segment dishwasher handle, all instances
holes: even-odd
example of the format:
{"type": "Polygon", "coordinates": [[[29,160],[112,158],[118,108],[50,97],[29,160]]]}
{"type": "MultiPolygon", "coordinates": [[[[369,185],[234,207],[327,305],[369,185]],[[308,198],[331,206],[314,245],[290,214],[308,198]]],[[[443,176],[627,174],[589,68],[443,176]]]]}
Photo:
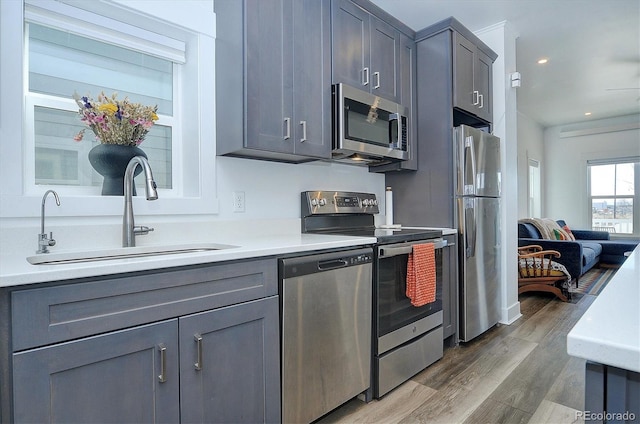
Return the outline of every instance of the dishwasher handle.
{"type": "Polygon", "coordinates": [[[356,266],[369,265],[373,263],[373,249],[369,247],[355,249],[343,250],[314,254],[303,256],[279,258],[279,274],[282,279],[298,277],[305,275],[324,272],[328,272],[349,267],[356,266]]]}
{"type": "Polygon", "coordinates": [[[341,268],[348,266],[350,264],[344,259],[332,259],[334,260],[330,260],[320,261],[318,263],[318,270],[322,271],[334,269],[341,268]]]}

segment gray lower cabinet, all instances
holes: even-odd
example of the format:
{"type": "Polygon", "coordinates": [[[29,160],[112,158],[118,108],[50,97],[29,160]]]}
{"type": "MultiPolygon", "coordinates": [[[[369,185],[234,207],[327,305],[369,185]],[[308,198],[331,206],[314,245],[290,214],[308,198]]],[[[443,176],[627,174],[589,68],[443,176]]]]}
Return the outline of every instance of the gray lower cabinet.
{"type": "Polygon", "coordinates": [[[13,354],[14,421],[18,423],[92,423],[116,422],[175,423],[180,421],[179,399],[178,348],[178,324],[176,319],[168,321],[13,354]]]}
{"type": "Polygon", "coordinates": [[[280,421],[280,375],[278,366],[272,366],[279,362],[279,328],[278,297],[269,298],[180,318],[180,360],[181,422],[186,423],[255,423],[264,422],[275,423],[280,421]]]}
{"type": "Polygon", "coordinates": [[[319,159],[329,159],[331,155],[331,85],[330,77],[331,43],[330,0],[216,0],[214,4],[217,22],[216,54],[217,154],[297,163],[319,159]]]}
{"type": "Polygon", "coordinates": [[[4,417],[11,416],[14,422],[91,423],[118,422],[155,423],[218,422],[251,423],[280,421],[279,305],[277,291],[277,264],[274,258],[261,259],[170,269],[146,273],[126,274],[54,283],[27,289],[14,288],[0,291],[0,304],[10,301],[11,321],[9,326],[0,325],[0,336],[10,342],[1,344],[0,379],[1,405],[12,407],[12,414],[2,411],[4,417]]]}
{"type": "Polygon", "coordinates": [[[587,361],[585,367],[585,398],[584,411],[575,418],[582,418],[585,422],[602,423],[640,423],[640,373],[629,370],[598,363],[587,361]]]}

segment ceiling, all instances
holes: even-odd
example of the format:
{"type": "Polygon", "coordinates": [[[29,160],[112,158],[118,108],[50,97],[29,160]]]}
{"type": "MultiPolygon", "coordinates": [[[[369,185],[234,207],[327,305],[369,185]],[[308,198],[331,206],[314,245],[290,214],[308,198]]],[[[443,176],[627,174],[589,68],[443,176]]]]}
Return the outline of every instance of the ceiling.
{"type": "Polygon", "coordinates": [[[452,16],[473,32],[506,20],[518,37],[516,43],[517,70],[521,75],[522,84],[517,93],[518,111],[546,127],[640,113],[640,0],[371,0],[377,5],[416,31],[452,16]],[[543,57],[549,58],[548,64],[540,65],[536,62],[543,57]]]}

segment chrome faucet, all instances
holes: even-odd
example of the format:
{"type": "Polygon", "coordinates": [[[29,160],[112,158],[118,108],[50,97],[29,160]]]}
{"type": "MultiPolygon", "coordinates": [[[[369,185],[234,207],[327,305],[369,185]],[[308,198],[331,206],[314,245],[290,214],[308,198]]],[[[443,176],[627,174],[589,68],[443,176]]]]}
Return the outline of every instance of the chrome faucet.
{"type": "Polygon", "coordinates": [[[134,180],[134,171],[139,164],[144,171],[146,182],[145,188],[146,190],[146,199],[150,201],[158,199],[157,186],[153,178],[152,172],[147,159],[142,156],[135,156],[130,160],[125,171],[124,178],[124,208],[122,233],[123,243],[123,247],[135,247],[135,236],[148,234],[149,231],[153,231],[153,228],[142,226],[135,226],[132,201],[132,196],[134,180]]]}
{"type": "Polygon", "coordinates": [[[41,231],[38,237],[38,249],[36,252],[37,254],[44,253],[49,253],[49,246],[55,246],[56,242],[53,238],[51,231],[48,237],[45,231],[45,202],[47,197],[50,192],[54,196],[57,206],[60,206],[60,202],[58,194],[53,190],[47,190],[44,194],[42,199],[41,208],[41,231]]]}

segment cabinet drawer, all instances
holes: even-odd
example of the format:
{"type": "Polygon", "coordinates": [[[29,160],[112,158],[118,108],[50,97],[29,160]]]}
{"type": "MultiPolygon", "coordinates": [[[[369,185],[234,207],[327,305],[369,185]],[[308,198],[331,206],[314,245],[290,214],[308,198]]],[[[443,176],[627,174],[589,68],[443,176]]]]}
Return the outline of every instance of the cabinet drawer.
{"type": "Polygon", "coordinates": [[[138,274],[50,287],[16,291],[12,293],[12,330],[13,352],[114,330],[220,307],[277,294],[277,264],[274,259],[252,261],[214,265],[185,269],[173,269],[141,275],[138,274]]]}

